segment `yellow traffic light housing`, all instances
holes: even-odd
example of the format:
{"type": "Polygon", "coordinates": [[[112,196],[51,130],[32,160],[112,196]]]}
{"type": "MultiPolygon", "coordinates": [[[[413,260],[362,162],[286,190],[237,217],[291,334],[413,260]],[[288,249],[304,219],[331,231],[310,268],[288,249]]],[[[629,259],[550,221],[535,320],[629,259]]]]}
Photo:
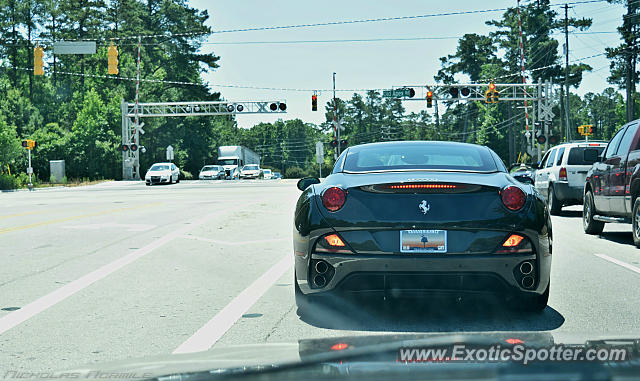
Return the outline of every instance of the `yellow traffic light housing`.
{"type": "Polygon", "coordinates": [[[44,75],[43,60],[43,51],[42,47],[40,47],[38,43],[37,43],[33,53],[35,55],[33,56],[34,62],[34,75],[44,75]]]}
{"type": "Polygon", "coordinates": [[[432,107],[432,100],[433,94],[431,90],[427,91],[426,97],[427,103],[427,107],[430,108],[432,107]]]}
{"type": "Polygon", "coordinates": [[[108,74],[111,75],[116,75],[119,73],[118,64],[119,64],[118,59],[118,51],[117,47],[113,44],[112,40],[111,43],[108,49],[108,74]]]}
{"type": "Polygon", "coordinates": [[[36,148],[37,144],[35,140],[29,139],[25,139],[27,140],[23,140],[21,146],[29,150],[36,148]]]}

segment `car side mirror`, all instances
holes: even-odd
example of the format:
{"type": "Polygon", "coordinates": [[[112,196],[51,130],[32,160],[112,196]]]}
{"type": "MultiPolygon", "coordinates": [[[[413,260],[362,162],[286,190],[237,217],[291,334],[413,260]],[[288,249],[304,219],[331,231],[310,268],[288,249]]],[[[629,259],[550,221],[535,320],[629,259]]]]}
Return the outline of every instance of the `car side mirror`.
{"type": "Polygon", "coordinates": [[[320,183],[320,179],[313,177],[308,177],[300,179],[297,183],[297,187],[299,190],[304,191],[305,189],[311,185],[320,183]]]}
{"type": "Polygon", "coordinates": [[[583,151],[583,160],[588,163],[594,163],[600,161],[600,156],[597,149],[588,148],[583,151]]]}

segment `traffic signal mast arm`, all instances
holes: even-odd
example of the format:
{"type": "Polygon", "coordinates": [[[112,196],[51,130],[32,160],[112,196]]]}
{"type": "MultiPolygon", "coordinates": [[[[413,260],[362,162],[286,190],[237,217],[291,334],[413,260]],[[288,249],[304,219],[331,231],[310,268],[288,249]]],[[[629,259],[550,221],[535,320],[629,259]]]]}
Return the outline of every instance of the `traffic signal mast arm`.
{"type": "MultiPolygon", "coordinates": [[[[438,100],[459,100],[480,101],[484,102],[486,100],[485,91],[493,91],[489,88],[492,83],[473,83],[471,84],[435,84],[393,87],[396,89],[403,89],[407,88],[416,89],[424,89],[422,96],[410,97],[393,97],[405,101],[423,101],[427,96],[428,91],[432,91],[432,98],[438,100]],[[468,96],[463,95],[468,92],[468,96]]],[[[509,101],[538,100],[540,96],[540,92],[536,90],[539,86],[544,86],[544,84],[531,84],[507,83],[506,84],[494,83],[495,88],[494,90],[498,97],[499,101],[509,101]]]]}

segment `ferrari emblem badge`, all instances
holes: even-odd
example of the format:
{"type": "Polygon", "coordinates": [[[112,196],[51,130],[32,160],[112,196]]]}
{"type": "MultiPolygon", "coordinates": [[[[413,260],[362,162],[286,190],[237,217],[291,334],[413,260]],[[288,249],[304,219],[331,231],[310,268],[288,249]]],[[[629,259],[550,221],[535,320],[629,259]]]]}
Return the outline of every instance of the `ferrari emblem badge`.
{"type": "Polygon", "coordinates": [[[420,210],[426,215],[427,213],[430,209],[430,204],[428,204],[426,200],[422,200],[422,201],[419,205],[420,210]]]}

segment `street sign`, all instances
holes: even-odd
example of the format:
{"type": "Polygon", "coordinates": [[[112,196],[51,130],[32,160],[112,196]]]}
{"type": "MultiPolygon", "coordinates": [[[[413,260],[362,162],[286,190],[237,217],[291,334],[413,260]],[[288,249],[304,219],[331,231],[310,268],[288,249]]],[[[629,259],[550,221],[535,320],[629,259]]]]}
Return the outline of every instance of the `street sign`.
{"type": "Polygon", "coordinates": [[[170,144],[166,149],[166,157],[168,161],[174,160],[174,150],[172,146],[170,144]]]}
{"type": "Polygon", "coordinates": [[[316,145],[316,161],[318,164],[322,164],[324,161],[324,146],[322,142],[317,142],[316,145]]]}
{"type": "Polygon", "coordinates": [[[399,89],[383,90],[383,97],[386,98],[406,98],[411,96],[411,89],[407,88],[397,88],[399,89]]]}
{"type": "Polygon", "coordinates": [[[55,41],[54,44],[54,54],[64,55],[65,54],[96,54],[96,41],[55,41]]]}

